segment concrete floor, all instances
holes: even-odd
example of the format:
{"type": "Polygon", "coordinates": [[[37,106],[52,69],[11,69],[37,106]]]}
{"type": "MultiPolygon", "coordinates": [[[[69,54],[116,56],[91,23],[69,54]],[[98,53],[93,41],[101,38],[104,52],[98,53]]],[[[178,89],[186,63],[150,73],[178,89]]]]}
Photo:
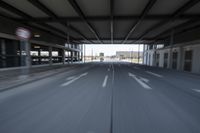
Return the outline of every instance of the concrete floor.
{"type": "Polygon", "coordinates": [[[69,71],[25,85],[6,91],[0,93],[0,133],[200,133],[200,76],[188,73],[171,70],[135,65],[127,63],[95,63],[89,64],[83,70],[78,67],[73,69],[73,72],[69,73],[69,71]]]}

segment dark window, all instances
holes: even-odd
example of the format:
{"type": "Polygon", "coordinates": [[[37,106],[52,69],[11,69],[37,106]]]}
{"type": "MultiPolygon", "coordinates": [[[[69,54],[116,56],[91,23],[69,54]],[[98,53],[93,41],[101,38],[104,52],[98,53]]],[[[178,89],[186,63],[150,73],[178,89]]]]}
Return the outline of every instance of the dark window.
{"type": "Polygon", "coordinates": [[[177,66],[178,54],[177,52],[173,52],[172,59],[172,67],[173,69],[177,69],[177,66]]]}
{"type": "Polygon", "coordinates": [[[160,54],[156,54],[156,65],[158,68],[159,64],[160,54]]]}
{"type": "Polygon", "coordinates": [[[165,53],[164,56],[164,68],[167,68],[168,64],[168,53],[165,53]]]}
{"type": "Polygon", "coordinates": [[[185,54],[184,68],[185,71],[191,71],[192,67],[192,58],[193,52],[191,49],[190,51],[186,51],[185,54]]]}

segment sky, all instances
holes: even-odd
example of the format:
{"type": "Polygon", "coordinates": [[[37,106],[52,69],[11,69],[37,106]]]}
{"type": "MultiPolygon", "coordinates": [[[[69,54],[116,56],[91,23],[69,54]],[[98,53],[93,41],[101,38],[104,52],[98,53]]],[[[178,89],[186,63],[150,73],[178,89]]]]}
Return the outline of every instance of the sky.
{"type": "MultiPolygon", "coordinates": [[[[116,51],[138,51],[138,47],[139,45],[136,44],[132,45],[128,45],[122,44],[124,45],[120,44],[121,45],[117,44],[97,44],[93,45],[91,44],[87,44],[85,45],[86,51],[86,56],[91,56],[92,54],[92,50],[93,52],[94,57],[95,55],[99,55],[99,53],[103,52],[104,54],[104,56],[111,56],[116,54],[116,51]]],[[[141,51],[143,51],[143,45],[140,45],[140,52],[141,51]]]]}

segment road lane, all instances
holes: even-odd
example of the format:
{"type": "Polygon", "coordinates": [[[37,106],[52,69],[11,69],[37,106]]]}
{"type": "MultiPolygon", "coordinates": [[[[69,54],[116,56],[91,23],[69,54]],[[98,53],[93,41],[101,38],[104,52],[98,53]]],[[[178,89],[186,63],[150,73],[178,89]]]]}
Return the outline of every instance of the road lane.
{"type": "MultiPolygon", "coordinates": [[[[176,72],[176,76],[182,78],[170,82],[170,77],[173,77],[174,72],[165,72],[160,70],[156,71],[157,70],[148,67],[133,65],[126,63],[102,63],[94,63],[94,64],[83,69],[78,68],[73,73],[64,73],[27,85],[14,89],[15,91],[9,95],[9,91],[12,92],[12,90],[0,93],[0,132],[5,133],[56,133],[111,133],[162,133],[196,133],[200,132],[200,114],[200,98],[199,93],[191,89],[185,90],[185,88],[178,82],[185,79],[179,75],[188,75],[176,72]],[[149,71],[163,76],[162,78],[148,73],[145,71],[149,71]],[[68,83],[70,81],[74,81],[64,86],[59,86],[64,83],[68,83]],[[148,86],[151,90],[145,89],[144,84],[148,86]]],[[[197,79],[192,80],[190,75],[189,85],[193,82],[198,86],[197,79]]]]}
{"type": "Polygon", "coordinates": [[[115,86],[114,97],[114,109],[115,114],[114,121],[115,122],[114,127],[114,133],[131,132],[146,132],[155,133],[159,132],[166,133],[191,133],[200,132],[199,123],[200,125],[199,110],[199,105],[200,103],[191,96],[186,96],[182,90],[178,90],[174,88],[169,84],[165,82],[159,78],[152,75],[148,75],[145,71],[138,71],[138,69],[131,68],[127,66],[124,66],[124,69],[115,67],[116,75],[115,79],[121,81],[127,81],[125,82],[116,82],[115,86]],[[127,79],[125,75],[130,71],[136,75],[144,77],[150,80],[149,82],[153,90],[151,91],[146,91],[138,84],[129,78],[127,79]]]}

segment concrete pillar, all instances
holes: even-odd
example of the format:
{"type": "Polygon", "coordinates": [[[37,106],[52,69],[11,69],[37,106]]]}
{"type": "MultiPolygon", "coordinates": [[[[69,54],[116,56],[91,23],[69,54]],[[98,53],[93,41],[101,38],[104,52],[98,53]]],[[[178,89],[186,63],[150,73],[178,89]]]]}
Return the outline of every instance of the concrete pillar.
{"type": "Polygon", "coordinates": [[[183,46],[181,46],[179,47],[178,60],[178,70],[183,70],[183,68],[184,62],[183,64],[184,58],[184,51],[183,46]]]}
{"type": "Polygon", "coordinates": [[[84,64],[86,60],[86,48],[84,43],[84,64]]]}
{"type": "Polygon", "coordinates": [[[78,58],[77,56],[78,63],[80,60],[80,56],[81,58],[80,53],[81,52],[77,52],[78,58]]]}
{"type": "Polygon", "coordinates": [[[145,43],[143,46],[143,59],[142,64],[145,64],[145,43]]]}
{"type": "Polygon", "coordinates": [[[32,63],[30,52],[31,50],[30,46],[30,42],[26,41],[24,41],[25,46],[26,56],[25,63],[26,61],[26,65],[29,69],[31,67],[32,63]]]}
{"type": "Polygon", "coordinates": [[[152,59],[153,57],[153,61],[152,66],[156,66],[156,49],[155,49],[152,56],[153,56],[152,59]]]}
{"type": "Polygon", "coordinates": [[[171,31],[170,40],[170,47],[168,59],[168,68],[172,68],[172,53],[173,51],[172,50],[174,42],[174,30],[171,31]]]}
{"type": "Polygon", "coordinates": [[[69,51],[71,52],[71,63],[73,63],[74,52],[73,51],[69,51]]]}
{"type": "Polygon", "coordinates": [[[49,50],[49,64],[52,65],[53,64],[52,55],[52,47],[50,45],[49,50]]]}
{"type": "Polygon", "coordinates": [[[81,53],[81,60],[83,63],[83,50],[81,53]]]}
{"type": "Polygon", "coordinates": [[[1,48],[2,62],[2,67],[6,67],[6,51],[5,40],[2,39],[1,42],[1,48]]]}
{"type": "Polygon", "coordinates": [[[64,65],[65,63],[65,57],[66,59],[65,53],[65,49],[63,49],[62,54],[62,61],[64,65]]]}
{"type": "Polygon", "coordinates": [[[38,64],[41,64],[41,49],[38,49],[38,64]]]}

